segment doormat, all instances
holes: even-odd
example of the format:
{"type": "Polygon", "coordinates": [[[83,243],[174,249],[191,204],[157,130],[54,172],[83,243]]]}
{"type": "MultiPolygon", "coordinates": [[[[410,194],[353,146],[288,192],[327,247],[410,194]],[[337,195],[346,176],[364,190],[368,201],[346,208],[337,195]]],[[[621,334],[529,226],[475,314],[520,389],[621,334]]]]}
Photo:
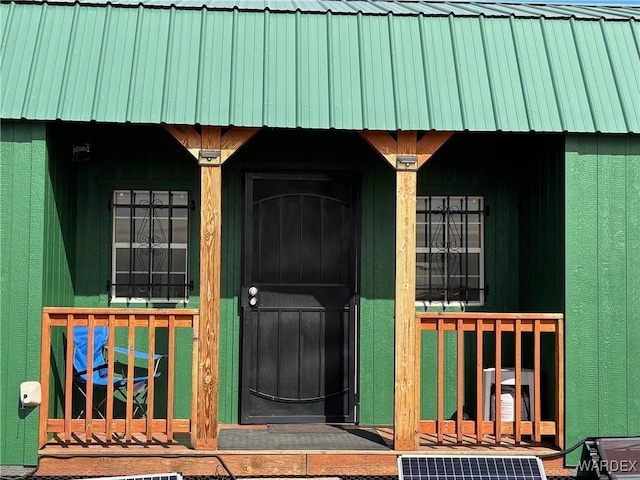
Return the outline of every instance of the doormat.
{"type": "Polygon", "coordinates": [[[269,424],[267,427],[268,432],[274,434],[346,434],[345,430],[338,426],[334,426],[325,424],[269,424]]]}
{"type": "MultiPolygon", "coordinates": [[[[221,429],[218,438],[218,449],[223,450],[289,450],[293,451],[310,450],[390,450],[390,445],[373,429],[367,429],[351,428],[343,430],[339,428],[326,426],[332,428],[331,433],[321,433],[311,432],[309,428],[295,431],[292,426],[289,433],[273,433],[266,429],[239,429],[229,428],[221,429]]],[[[305,425],[295,426],[302,427],[305,425]]]]}

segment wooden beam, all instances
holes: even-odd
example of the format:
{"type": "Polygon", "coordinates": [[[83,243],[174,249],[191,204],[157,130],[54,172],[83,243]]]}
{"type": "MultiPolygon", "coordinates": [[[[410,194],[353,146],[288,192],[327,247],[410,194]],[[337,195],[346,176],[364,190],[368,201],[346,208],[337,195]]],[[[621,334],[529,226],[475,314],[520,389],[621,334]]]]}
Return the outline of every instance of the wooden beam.
{"type": "Polygon", "coordinates": [[[222,174],[221,165],[226,161],[260,129],[232,127],[223,134],[221,127],[203,126],[199,132],[192,126],[174,126],[168,125],[164,127],[198,160],[201,170],[200,249],[200,308],[194,332],[194,357],[195,363],[193,373],[195,403],[192,407],[192,430],[191,443],[194,448],[200,450],[217,450],[218,433],[219,360],[220,310],[221,248],[222,236],[221,232],[222,174]]]}
{"type": "Polygon", "coordinates": [[[396,165],[397,147],[397,143],[389,133],[385,131],[368,131],[366,130],[359,133],[369,145],[377,152],[395,169],[396,165]]]}
{"type": "Polygon", "coordinates": [[[416,370],[418,366],[416,359],[415,280],[416,256],[416,197],[417,171],[396,171],[396,251],[395,292],[395,384],[394,415],[394,450],[417,450],[419,443],[419,405],[416,401],[416,370]]]}
{"type": "Polygon", "coordinates": [[[396,131],[396,139],[387,132],[381,131],[360,131],[361,136],[396,170],[396,260],[395,283],[395,385],[394,408],[394,450],[417,450],[419,446],[420,415],[419,384],[420,368],[418,351],[420,344],[416,326],[415,309],[416,219],[417,171],[451,136],[452,132],[428,132],[418,141],[417,131],[396,131]]]}
{"type": "Polygon", "coordinates": [[[221,163],[223,163],[227,160],[243,145],[259,131],[259,128],[247,128],[235,127],[230,129],[222,136],[221,145],[221,163]]]}
{"type": "Polygon", "coordinates": [[[195,433],[195,449],[217,449],[218,423],[218,399],[219,377],[218,368],[219,350],[221,233],[221,167],[201,166],[201,201],[200,276],[200,317],[198,337],[198,365],[196,418],[194,423],[195,433]]]}
{"type": "Polygon", "coordinates": [[[199,152],[202,144],[201,135],[194,127],[182,125],[165,125],[165,129],[179,142],[184,146],[195,159],[199,159],[199,152]]]}
{"type": "Polygon", "coordinates": [[[418,164],[418,168],[422,167],[431,157],[453,134],[453,132],[449,132],[429,131],[422,136],[417,145],[418,164]]]}
{"type": "Polygon", "coordinates": [[[221,127],[205,126],[201,127],[200,132],[191,126],[177,125],[164,125],[165,129],[197,160],[202,164],[222,164],[227,160],[243,145],[259,131],[259,128],[230,127],[223,135],[221,127]],[[220,155],[215,157],[215,161],[203,154],[203,151],[208,152],[216,152],[220,155]]]}

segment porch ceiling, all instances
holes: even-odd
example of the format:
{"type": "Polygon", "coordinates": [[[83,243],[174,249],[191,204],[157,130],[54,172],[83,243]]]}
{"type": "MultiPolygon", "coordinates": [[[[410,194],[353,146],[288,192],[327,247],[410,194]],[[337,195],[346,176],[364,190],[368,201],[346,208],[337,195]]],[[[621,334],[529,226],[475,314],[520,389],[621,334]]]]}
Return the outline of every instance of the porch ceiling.
{"type": "Polygon", "coordinates": [[[251,3],[253,9],[210,9],[201,2],[181,2],[177,7],[161,1],[133,7],[111,2],[100,5],[3,1],[0,7],[3,30],[0,117],[10,119],[153,123],[201,125],[363,130],[526,131],[640,133],[640,53],[636,47],[640,32],[639,7],[502,5],[493,7],[473,3],[428,5],[422,2],[301,2],[315,7],[294,11],[281,2],[274,13],[267,2],[251,3]]]}

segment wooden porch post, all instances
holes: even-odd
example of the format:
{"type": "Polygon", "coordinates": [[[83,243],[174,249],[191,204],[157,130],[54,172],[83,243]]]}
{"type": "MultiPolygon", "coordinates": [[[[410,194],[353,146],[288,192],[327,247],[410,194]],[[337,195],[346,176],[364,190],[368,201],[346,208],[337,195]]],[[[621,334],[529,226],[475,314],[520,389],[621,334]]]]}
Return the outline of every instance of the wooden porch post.
{"type": "Polygon", "coordinates": [[[237,150],[259,130],[255,128],[231,128],[222,135],[220,127],[202,127],[200,132],[189,126],[166,126],[167,130],[197,159],[200,166],[201,188],[200,235],[200,310],[198,331],[194,332],[197,363],[196,373],[193,379],[193,399],[196,403],[195,408],[195,418],[192,418],[191,437],[192,446],[196,449],[216,451],[218,436],[219,355],[220,305],[221,251],[221,194],[222,184],[221,167],[237,150]]]}
{"type": "Polygon", "coordinates": [[[377,132],[363,131],[360,135],[396,170],[396,256],[395,279],[395,312],[394,423],[394,450],[417,450],[419,445],[420,415],[419,378],[420,377],[419,348],[416,332],[415,307],[416,239],[416,213],[417,171],[452,134],[448,132],[428,132],[418,141],[416,131],[397,131],[397,140],[386,132],[377,132]]]}

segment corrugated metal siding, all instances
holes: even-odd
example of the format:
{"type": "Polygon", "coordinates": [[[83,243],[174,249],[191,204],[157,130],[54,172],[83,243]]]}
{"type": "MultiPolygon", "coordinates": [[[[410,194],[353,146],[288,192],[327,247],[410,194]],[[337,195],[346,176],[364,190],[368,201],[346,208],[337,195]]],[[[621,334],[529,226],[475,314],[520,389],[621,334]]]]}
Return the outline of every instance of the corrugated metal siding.
{"type": "Polygon", "coordinates": [[[640,21],[605,21],[437,16],[384,16],[222,11],[167,8],[98,7],[12,3],[0,5],[3,20],[1,116],[5,118],[152,123],[388,130],[422,130],[618,132],[640,132],[640,21]]]}

